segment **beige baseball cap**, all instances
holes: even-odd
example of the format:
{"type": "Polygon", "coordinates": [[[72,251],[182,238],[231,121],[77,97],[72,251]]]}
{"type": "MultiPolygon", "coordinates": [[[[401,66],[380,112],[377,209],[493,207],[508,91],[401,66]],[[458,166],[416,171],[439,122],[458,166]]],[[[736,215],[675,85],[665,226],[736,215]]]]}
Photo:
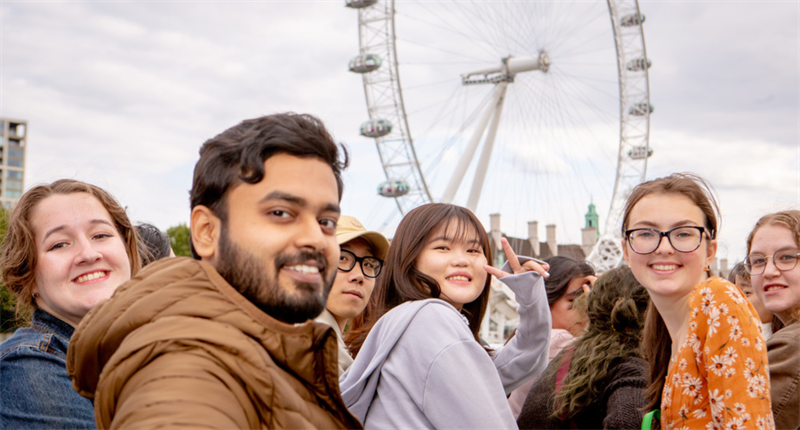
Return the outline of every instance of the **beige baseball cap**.
{"type": "Polygon", "coordinates": [[[388,240],[382,234],[375,231],[369,231],[354,217],[342,215],[339,219],[336,232],[337,240],[338,244],[343,244],[357,238],[362,238],[371,244],[374,248],[378,255],[375,256],[383,260],[385,259],[390,245],[388,240]]]}

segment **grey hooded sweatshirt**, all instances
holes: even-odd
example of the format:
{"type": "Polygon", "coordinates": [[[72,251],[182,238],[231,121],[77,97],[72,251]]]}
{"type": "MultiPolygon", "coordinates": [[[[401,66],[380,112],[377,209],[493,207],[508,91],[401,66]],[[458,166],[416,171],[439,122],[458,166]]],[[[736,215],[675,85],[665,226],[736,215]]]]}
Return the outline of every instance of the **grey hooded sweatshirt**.
{"type": "Polygon", "coordinates": [[[437,299],[406,302],[386,313],[373,327],[354,362],[340,379],[340,387],[345,404],[367,429],[379,429],[518,428],[505,396],[513,389],[544,370],[547,364],[551,319],[543,280],[535,271],[503,277],[502,281],[512,289],[519,304],[520,324],[516,335],[506,346],[489,355],[474,338],[463,315],[447,302],[437,299]]]}

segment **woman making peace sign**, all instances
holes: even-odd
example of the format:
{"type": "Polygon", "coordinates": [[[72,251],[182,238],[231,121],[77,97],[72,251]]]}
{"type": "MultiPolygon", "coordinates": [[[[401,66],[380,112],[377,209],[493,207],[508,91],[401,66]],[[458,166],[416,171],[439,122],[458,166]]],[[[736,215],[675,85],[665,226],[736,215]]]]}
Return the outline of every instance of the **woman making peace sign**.
{"type": "Polygon", "coordinates": [[[503,271],[490,267],[491,253],[488,235],[472,212],[464,208],[447,204],[428,204],[413,210],[401,221],[386,259],[384,270],[377,280],[374,299],[366,324],[351,335],[351,350],[357,354],[353,364],[339,381],[345,403],[367,428],[518,428],[506,399],[506,394],[546,367],[550,317],[543,279],[548,268],[530,259],[518,259],[504,239],[503,245],[508,261],[503,271]],[[516,336],[499,351],[487,350],[481,345],[478,334],[489,300],[491,278],[490,274],[498,277],[514,291],[519,307],[520,323],[516,336]]]}

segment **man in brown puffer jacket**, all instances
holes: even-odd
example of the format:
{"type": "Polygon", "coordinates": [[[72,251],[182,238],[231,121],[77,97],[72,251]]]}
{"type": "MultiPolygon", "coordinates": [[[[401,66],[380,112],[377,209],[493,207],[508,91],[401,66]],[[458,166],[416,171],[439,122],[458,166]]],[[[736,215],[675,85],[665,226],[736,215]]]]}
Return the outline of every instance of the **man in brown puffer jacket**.
{"type": "Polygon", "coordinates": [[[339,149],[318,119],[307,115],[279,114],[244,121],[203,144],[195,170],[191,198],[191,240],[194,259],[183,257],[160,260],[117,289],[113,297],[88,313],[73,336],[68,353],[68,369],[77,392],[94,400],[96,422],[99,428],[361,428],[361,424],[347,411],[338,389],[337,340],[331,327],[310,321],[323,310],[336,272],[339,249],[335,234],[342,191],[341,171],[347,164],[339,160],[339,149]]]}

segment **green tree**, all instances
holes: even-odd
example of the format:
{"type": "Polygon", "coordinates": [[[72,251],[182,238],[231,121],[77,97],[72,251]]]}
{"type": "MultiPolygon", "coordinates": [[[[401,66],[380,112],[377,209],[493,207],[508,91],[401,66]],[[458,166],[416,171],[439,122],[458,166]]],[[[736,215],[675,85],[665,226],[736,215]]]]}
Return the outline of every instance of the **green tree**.
{"type": "Polygon", "coordinates": [[[190,228],[184,223],[171,227],[167,231],[167,233],[170,238],[172,249],[176,256],[184,256],[191,257],[190,242],[190,228]]]}

